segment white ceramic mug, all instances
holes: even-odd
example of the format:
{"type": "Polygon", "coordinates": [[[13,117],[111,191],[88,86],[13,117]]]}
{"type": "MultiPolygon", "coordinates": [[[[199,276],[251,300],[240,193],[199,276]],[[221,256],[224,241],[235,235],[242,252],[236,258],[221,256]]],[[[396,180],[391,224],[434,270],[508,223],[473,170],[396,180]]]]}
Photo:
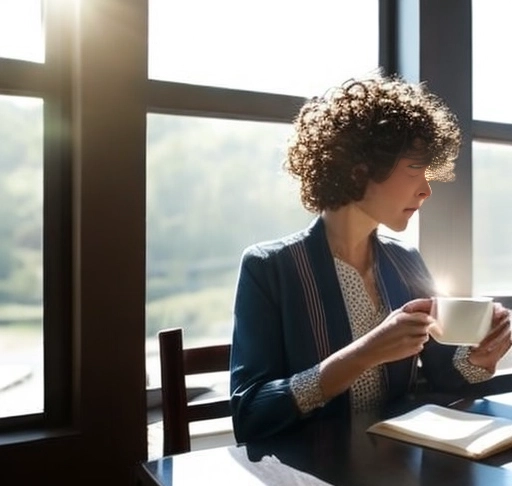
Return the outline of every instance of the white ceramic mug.
{"type": "Polygon", "coordinates": [[[433,338],[437,341],[443,344],[458,345],[475,345],[479,344],[489,331],[491,327],[493,311],[493,299],[485,297],[434,297],[431,313],[436,322],[432,324],[429,331],[433,338]]]}

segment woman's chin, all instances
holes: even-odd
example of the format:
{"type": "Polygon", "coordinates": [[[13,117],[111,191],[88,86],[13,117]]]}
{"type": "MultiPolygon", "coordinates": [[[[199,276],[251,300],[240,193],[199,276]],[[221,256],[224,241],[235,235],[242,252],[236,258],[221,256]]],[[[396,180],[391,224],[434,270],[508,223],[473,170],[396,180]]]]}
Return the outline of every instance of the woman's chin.
{"type": "Polygon", "coordinates": [[[392,231],[397,232],[402,232],[406,230],[408,225],[408,219],[407,221],[388,223],[381,223],[385,226],[392,231]]]}

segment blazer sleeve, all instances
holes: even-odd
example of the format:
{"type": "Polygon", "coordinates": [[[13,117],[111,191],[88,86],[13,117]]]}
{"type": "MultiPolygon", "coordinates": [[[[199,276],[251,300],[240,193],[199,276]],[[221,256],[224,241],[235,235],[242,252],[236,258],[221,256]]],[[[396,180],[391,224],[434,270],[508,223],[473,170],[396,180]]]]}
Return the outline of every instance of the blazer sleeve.
{"type": "Polygon", "coordinates": [[[275,255],[271,255],[255,246],[247,250],[242,257],[235,299],[234,314],[234,323],[230,372],[231,403],[233,418],[234,431],[237,442],[245,442],[274,434],[298,420],[301,415],[290,388],[291,379],[286,361],[283,337],[282,311],[278,302],[277,275],[271,260],[275,255]]]}

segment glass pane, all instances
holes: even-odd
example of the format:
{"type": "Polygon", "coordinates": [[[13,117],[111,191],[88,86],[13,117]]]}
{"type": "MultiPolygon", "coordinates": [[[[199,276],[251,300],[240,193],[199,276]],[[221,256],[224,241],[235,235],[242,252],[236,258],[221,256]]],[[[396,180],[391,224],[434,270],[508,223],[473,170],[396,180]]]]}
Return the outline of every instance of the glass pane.
{"type": "Polygon", "coordinates": [[[17,59],[38,62],[44,62],[44,40],[42,20],[42,0],[0,0],[0,57],[17,59]]]}
{"type": "Polygon", "coordinates": [[[473,142],[473,246],[474,294],[501,295],[512,295],[512,255],[510,213],[512,198],[510,191],[510,182],[512,178],[512,145],[473,142]]]}
{"type": "Polygon", "coordinates": [[[230,340],[232,327],[232,305],[241,253],[245,247],[258,241],[275,238],[302,228],[310,222],[313,216],[302,208],[296,183],[281,169],[286,140],[290,132],[290,125],[197,118],[153,114],[148,116],[147,176],[147,306],[146,319],[149,385],[157,387],[159,378],[156,333],[164,327],[185,327],[185,345],[192,346],[207,342],[230,340]]]}
{"type": "Polygon", "coordinates": [[[0,96],[0,417],[14,416],[43,411],[44,385],[43,381],[42,272],[43,146],[43,100],[16,97],[0,96]]]}
{"type": "Polygon", "coordinates": [[[512,93],[509,86],[512,75],[512,63],[506,60],[510,58],[510,47],[512,43],[512,30],[509,25],[512,17],[512,2],[508,0],[472,0],[473,12],[473,119],[506,123],[512,123],[512,93]]]}
{"type": "Polygon", "coordinates": [[[204,85],[306,96],[316,95],[348,78],[366,73],[378,67],[378,0],[345,1],[319,0],[312,2],[287,2],[271,0],[261,0],[257,2],[243,2],[236,0],[183,0],[179,1],[149,0],[149,78],[204,85]]]}

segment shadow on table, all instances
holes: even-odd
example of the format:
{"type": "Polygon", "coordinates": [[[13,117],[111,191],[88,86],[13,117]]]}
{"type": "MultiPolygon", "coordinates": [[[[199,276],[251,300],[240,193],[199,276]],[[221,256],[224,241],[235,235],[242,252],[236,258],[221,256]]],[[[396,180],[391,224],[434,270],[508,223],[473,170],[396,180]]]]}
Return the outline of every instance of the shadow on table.
{"type": "Polygon", "coordinates": [[[338,485],[363,486],[377,484],[381,486],[436,486],[442,485],[463,486],[503,486],[512,484],[512,472],[444,453],[411,445],[383,437],[366,433],[367,427],[381,418],[406,411],[423,403],[437,403],[446,406],[454,400],[454,395],[424,395],[421,400],[414,398],[396,405],[394,409],[387,410],[379,417],[375,414],[361,414],[352,420],[332,419],[315,422],[304,422],[301,426],[275,437],[248,444],[244,447],[231,448],[230,452],[237,462],[267,486],[298,485],[311,486],[338,485]]]}
{"type": "Polygon", "coordinates": [[[359,417],[359,421],[353,421],[348,426],[337,421],[326,421],[316,424],[312,424],[285,437],[247,446],[247,458],[252,462],[260,463],[271,458],[274,462],[272,483],[268,481],[269,475],[260,478],[266,485],[299,484],[309,485],[332,484],[378,484],[384,486],[397,486],[403,484],[420,484],[415,481],[415,473],[421,454],[420,450],[411,450],[387,448],[387,443],[374,439],[365,432],[370,423],[369,417],[359,417]],[[283,465],[280,475],[276,473],[276,463],[283,465]],[[378,455],[382,460],[375,460],[378,455]],[[285,472],[288,477],[281,476],[285,472]]]}
{"type": "Polygon", "coordinates": [[[463,395],[468,398],[472,398],[483,397],[483,396],[500,394],[512,392],[512,374],[502,374],[494,377],[487,381],[468,385],[461,391],[463,395]]]}

